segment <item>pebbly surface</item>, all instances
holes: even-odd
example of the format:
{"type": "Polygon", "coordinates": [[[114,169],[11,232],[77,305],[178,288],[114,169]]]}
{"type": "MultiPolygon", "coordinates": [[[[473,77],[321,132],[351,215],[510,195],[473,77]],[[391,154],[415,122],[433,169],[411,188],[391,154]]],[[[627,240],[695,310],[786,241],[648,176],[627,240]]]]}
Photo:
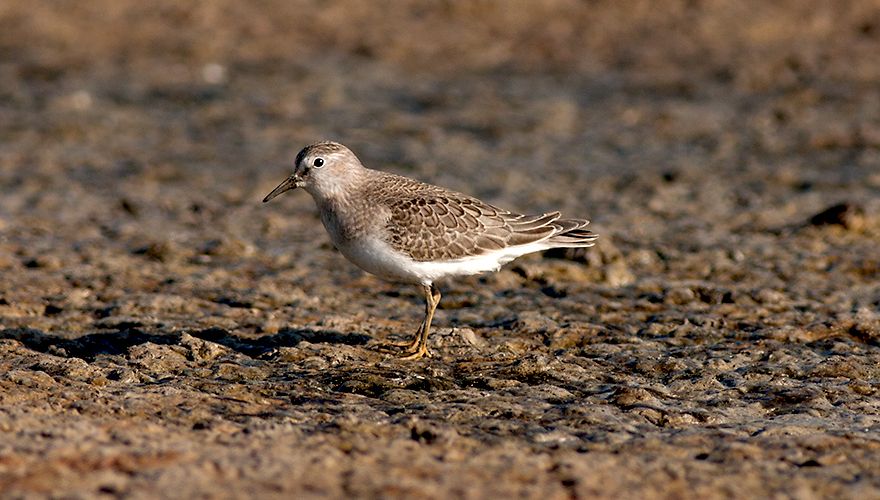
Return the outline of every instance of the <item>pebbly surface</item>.
{"type": "Polygon", "coordinates": [[[400,3],[381,10],[369,2],[170,2],[99,1],[65,4],[12,0],[0,5],[0,490],[3,497],[500,497],[697,497],[870,498],[880,496],[880,221],[880,18],[871,2],[766,2],[529,3],[400,3]],[[590,218],[601,239],[595,249],[527,255],[494,274],[445,282],[427,360],[405,363],[377,351],[379,341],[409,339],[422,315],[422,296],[416,288],[382,282],[359,271],[332,248],[307,194],[295,191],[266,206],[259,200],[287,174],[298,148],[324,137],[348,144],[365,164],[444,185],[521,212],[561,209],[566,215],[590,218]]]}

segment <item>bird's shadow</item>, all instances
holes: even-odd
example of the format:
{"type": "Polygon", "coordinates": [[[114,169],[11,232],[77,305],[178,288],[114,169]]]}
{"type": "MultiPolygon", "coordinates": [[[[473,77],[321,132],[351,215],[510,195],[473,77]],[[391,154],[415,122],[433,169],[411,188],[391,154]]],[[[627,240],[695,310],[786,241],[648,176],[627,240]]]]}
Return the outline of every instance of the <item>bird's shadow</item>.
{"type": "Polygon", "coordinates": [[[235,335],[222,328],[210,328],[201,331],[191,332],[191,336],[219,344],[246,355],[253,357],[257,357],[280,347],[293,347],[304,341],[311,343],[318,343],[356,345],[365,345],[372,337],[361,333],[344,333],[332,330],[318,330],[302,328],[283,328],[275,334],[254,338],[248,338],[235,335]]]}
{"type": "MultiPolygon", "coordinates": [[[[128,328],[110,332],[94,332],[73,339],[55,335],[31,328],[9,328],[0,330],[0,339],[15,339],[31,350],[63,357],[75,357],[91,362],[101,355],[125,355],[132,346],[149,343],[164,345],[174,345],[180,343],[182,332],[148,333],[135,328],[128,328]]],[[[335,331],[294,328],[281,329],[278,333],[255,338],[250,338],[236,335],[222,328],[208,328],[208,329],[186,332],[194,337],[214,342],[251,357],[258,357],[279,347],[293,347],[302,342],[356,345],[364,345],[372,338],[362,333],[343,333],[335,331]]]]}

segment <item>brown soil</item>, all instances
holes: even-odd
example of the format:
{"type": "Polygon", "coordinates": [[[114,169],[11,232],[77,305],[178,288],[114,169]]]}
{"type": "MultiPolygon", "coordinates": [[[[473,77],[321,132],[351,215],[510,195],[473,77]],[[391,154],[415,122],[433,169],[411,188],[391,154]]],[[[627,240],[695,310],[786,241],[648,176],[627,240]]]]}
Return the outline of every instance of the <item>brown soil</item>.
{"type": "Polygon", "coordinates": [[[880,497],[880,19],[874,1],[452,2],[231,1],[180,2],[4,0],[0,10],[0,497],[101,497],[588,497],[880,497]],[[510,209],[589,217],[602,239],[594,250],[525,256],[496,274],[445,282],[428,360],[406,363],[376,351],[378,341],[408,338],[421,318],[421,294],[412,287],[385,283],[361,272],[333,250],[306,193],[293,192],[266,206],[259,200],[287,174],[298,148],[323,137],[345,142],[368,164],[464,191],[510,209]]]}

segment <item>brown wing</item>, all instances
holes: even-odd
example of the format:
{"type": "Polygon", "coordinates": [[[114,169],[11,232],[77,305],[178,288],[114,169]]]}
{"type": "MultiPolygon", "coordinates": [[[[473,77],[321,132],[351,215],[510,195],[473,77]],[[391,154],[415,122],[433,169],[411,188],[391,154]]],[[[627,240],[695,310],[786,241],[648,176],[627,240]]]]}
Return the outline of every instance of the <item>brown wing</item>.
{"type": "Polygon", "coordinates": [[[471,197],[401,177],[388,175],[374,198],[380,200],[387,208],[390,214],[385,226],[392,246],[419,261],[434,260],[446,260],[478,255],[511,246],[522,245],[546,239],[564,229],[573,229],[581,226],[572,220],[555,222],[561,217],[558,212],[529,216],[516,214],[493,206],[471,197]]]}

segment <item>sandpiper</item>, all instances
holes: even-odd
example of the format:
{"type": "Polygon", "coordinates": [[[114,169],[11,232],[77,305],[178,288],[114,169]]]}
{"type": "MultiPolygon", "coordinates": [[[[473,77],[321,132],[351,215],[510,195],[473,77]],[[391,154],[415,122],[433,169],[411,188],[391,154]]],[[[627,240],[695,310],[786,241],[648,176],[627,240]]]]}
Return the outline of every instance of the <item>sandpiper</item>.
{"type": "Polygon", "coordinates": [[[434,312],[442,295],[434,282],[442,278],[496,271],[503,265],[524,254],[560,247],[591,247],[598,236],[586,229],[589,221],[581,219],[563,219],[558,211],[537,215],[524,215],[501,209],[469,196],[402,176],[366,168],[348,148],[339,143],[324,141],[306,147],[296,155],[294,172],[264,198],[264,203],[289,190],[301,187],[312,196],[320,213],[320,218],[334,245],[349,260],[364,270],[386,280],[419,285],[423,288],[426,300],[425,316],[412,342],[403,344],[402,359],[417,359],[428,355],[427,340],[434,312]]]}

